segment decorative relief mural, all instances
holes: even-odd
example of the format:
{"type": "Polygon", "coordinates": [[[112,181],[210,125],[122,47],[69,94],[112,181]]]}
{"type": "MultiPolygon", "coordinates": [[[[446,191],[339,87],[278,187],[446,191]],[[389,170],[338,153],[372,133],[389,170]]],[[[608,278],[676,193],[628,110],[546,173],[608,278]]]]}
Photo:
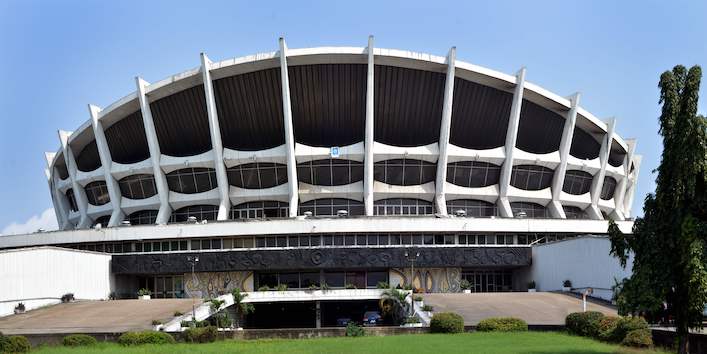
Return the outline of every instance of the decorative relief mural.
{"type": "Polygon", "coordinates": [[[296,249],[231,251],[195,253],[176,253],[125,255],[113,255],[112,270],[117,274],[190,273],[191,267],[186,257],[198,253],[200,261],[195,268],[195,272],[229,272],[234,271],[328,269],[389,268],[400,268],[407,267],[409,263],[405,256],[405,252],[412,251],[421,253],[414,265],[424,268],[442,268],[488,266],[530,266],[531,252],[530,247],[393,247],[389,248],[308,248],[296,249]]]}
{"type": "Polygon", "coordinates": [[[422,289],[426,292],[460,292],[461,268],[418,268],[416,267],[414,271],[414,278],[411,274],[411,268],[395,268],[391,269],[389,274],[391,287],[399,285],[402,287],[412,283],[413,288],[422,289]]]}
{"type": "Polygon", "coordinates": [[[248,271],[233,271],[231,272],[215,272],[189,273],[184,274],[186,297],[207,298],[214,298],[223,294],[230,293],[233,289],[238,288],[244,291],[253,291],[253,273],[248,271]]]}

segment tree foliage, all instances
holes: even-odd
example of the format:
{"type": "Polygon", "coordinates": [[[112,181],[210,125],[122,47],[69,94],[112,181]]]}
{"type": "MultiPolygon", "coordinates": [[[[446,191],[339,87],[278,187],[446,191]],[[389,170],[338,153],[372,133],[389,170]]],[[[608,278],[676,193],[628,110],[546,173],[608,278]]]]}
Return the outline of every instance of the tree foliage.
{"type": "Polygon", "coordinates": [[[237,328],[240,327],[240,318],[249,314],[255,311],[255,306],[251,303],[243,302],[248,295],[249,294],[241,292],[238,288],[232,290],[232,294],[234,301],[234,306],[236,314],[235,319],[235,325],[237,328]]]}
{"type": "Polygon", "coordinates": [[[701,69],[698,65],[687,70],[684,66],[677,66],[671,71],[667,71],[661,75],[659,84],[662,109],[659,121],[659,132],[663,139],[663,151],[657,173],[655,194],[649,194],[645,199],[644,216],[635,221],[632,235],[623,235],[615,224],[610,222],[609,233],[612,244],[611,251],[625,267],[630,253],[634,254],[633,275],[619,284],[617,300],[620,313],[659,313],[667,303],[667,311],[674,317],[681,353],[687,350],[687,329],[701,327],[702,312],[707,300],[707,271],[705,267],[707,256],[705,249],[707,238],[707,197],[705,188],[707,167],[707,125],[705,117],[697,115],[698,94],[701,77],[701,69]]]}

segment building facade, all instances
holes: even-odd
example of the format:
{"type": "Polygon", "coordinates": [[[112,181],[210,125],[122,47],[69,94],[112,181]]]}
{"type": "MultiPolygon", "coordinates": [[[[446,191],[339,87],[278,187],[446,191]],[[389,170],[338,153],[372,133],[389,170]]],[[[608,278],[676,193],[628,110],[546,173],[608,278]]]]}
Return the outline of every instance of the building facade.
{"type": "Polygon", "coordinates": [[[432,292],[457,292],[464,278],[479,292],[524,290],[527,270],[532,262],[531,245],[587,234],[604,235],[610,218],[625,232],[631,231],[630,215],[640,163],[633,140],[625,140],[615,133],[615,120],[601,121],[579,105],[579,93],[565,99],[525,80],[525,68],[512,76],[457,60],[455,47],[445,57],[374,47],[371,37],[366,48],[340,47],[289,49],[281,38],[278,51],[213,62],[202,53],[200,66],[152,84],[136,77],[136,91],[103,109],[89,105],[89,120],[73,132],[59,131],[61,149],[46,154],[48,183],[61,231],[0,237],[0,249],[47,245],[111,253],[117,294],[132,297],[139,288],[149,288],[156,297],[213,296],[237,287],[247,290],[284,287],[291,289],[332,288],[375,288],[381,283],[413,287],[432,292]]]}

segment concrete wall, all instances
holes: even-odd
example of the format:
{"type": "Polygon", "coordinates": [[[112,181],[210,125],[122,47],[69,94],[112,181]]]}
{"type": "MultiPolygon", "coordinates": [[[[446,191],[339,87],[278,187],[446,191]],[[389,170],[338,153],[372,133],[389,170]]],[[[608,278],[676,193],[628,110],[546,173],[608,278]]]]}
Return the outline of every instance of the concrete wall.
{"type": "Polygon", "coordinates": [[[23,302],[28,310],[39,307],[60,302],[61,295],[68,293],[73,293],[76,299],[106,299],[111,291],[110,255],[50,247],[39,247],[25,249],[9,250],[0,252],[0,316],[12,314],[17,303],[23,302]]]}
{"type": "Polygon", "coordinates": [[[568,278],[572,283],[573,291],[582,292],[584,287],[591,287],[595,290],[593,296],[605,299],[610,301],[613,294],[610,288],[615,284],[614,279],[620,280],[630,276],[632,272],[633,256],[628,259],[626,270],[621,267],[618,259],[610,255],[610,242],[608,238],[595,236],[585,236],[551,243],[535,245],[532,250],[532,264],[526,275],[526,281],[535,280],[537,291],[554,291],[561,290],[563,281],[568,278]]]}

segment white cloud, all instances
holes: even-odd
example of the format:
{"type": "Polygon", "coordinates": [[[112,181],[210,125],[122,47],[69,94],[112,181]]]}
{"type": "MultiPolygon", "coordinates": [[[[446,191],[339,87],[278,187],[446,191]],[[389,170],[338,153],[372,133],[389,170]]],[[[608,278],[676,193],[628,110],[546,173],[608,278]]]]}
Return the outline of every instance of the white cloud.
{"type": "Polygon", "coordinates": [[[53,208],[48,208],[39,215],[35,215],[31,217],[23,223],[13,222],[0,231],[0,235],[23,234],[36,232],[39,228],[49,231],[58,229],[56,217],[53,208]]]}

